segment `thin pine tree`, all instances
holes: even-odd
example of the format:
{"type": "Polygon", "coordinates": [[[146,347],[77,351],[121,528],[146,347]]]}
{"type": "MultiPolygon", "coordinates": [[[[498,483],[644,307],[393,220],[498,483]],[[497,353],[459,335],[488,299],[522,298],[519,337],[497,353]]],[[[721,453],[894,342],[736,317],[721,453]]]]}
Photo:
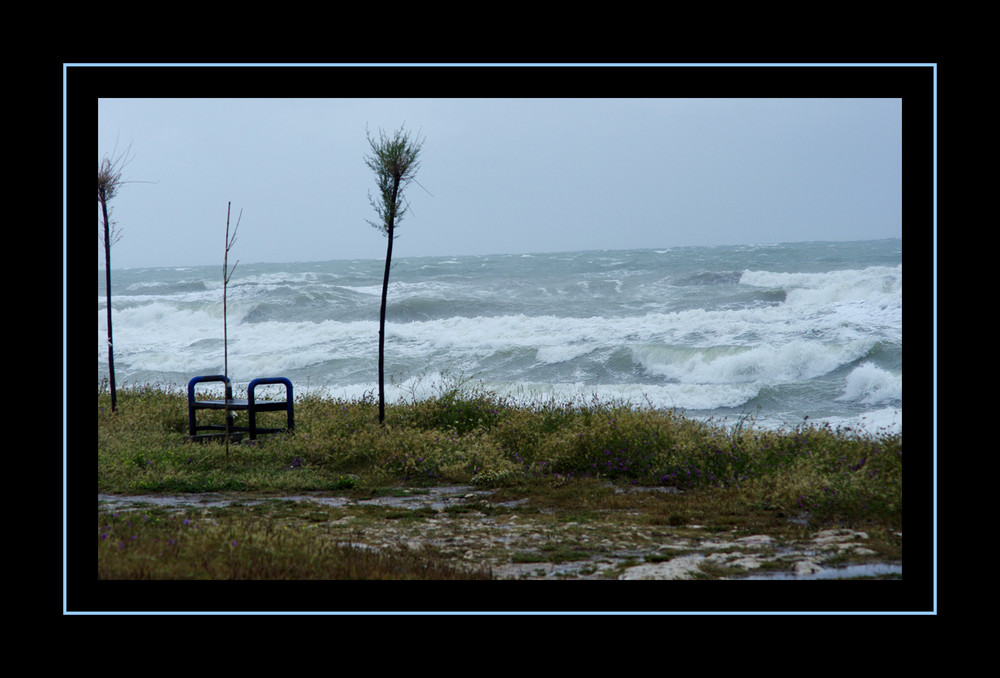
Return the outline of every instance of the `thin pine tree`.
{"type": "Polygon", "coordinates": [[[111,291],[111,246],[121,238],[121,232],[110,218],[111,209],[107,206],[117,195],[124,182],[121,174],[131,158],[127,158],[130,147],[118,155],[105,156],[99,164],[98,179],[98,200],[101,213],[101,222],[99,226],[99,237],[103,244],[105,264],[107,336],[111,408],[114,413],[117,408],[116,383],[114,362],[111,291]]]}
{"type": "Polygon", "coordinates": [[[366,165],[375,173],[379,194],[378,199],[369,195],[370,202],[379,218],[378,222],[368,221],[370,225],[383,232],[387,239],[387,248],[382,289],[379,328],[378,380],[379,384],[379,423],[384,425],[385,411],[384,378],[384,358],[385,318],[393,242],[395,238],[395,230],[408,208],[405,203],[404,189],[414,179],[419,163],[423,141],[413,138],[402,127],[389,137],[381,129],[377,140],[366,130],[371,151],[365,158],[366,165]]]}

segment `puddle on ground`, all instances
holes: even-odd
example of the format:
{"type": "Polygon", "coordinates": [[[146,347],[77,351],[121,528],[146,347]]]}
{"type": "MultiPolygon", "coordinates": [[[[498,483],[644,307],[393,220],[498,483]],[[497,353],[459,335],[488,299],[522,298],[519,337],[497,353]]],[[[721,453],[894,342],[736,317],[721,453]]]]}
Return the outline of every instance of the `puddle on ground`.
{"type": "Polygon", "coordinates": [[[261,498],[243,497],[237,494],[211,493],[194,493],[186,495],[118,495],[98,494],[99,507],[122,510],[151,506],[169,508],[208,508],[223,507],[237,504],[250,506],[272,501],[312,502],[325,506],[372,505],[414,509],[425,508],[441,509],[460,502],[491,494],[490,490],[475,490],[471,487],[457,486],[428,488],[424,491],[401,495],[357,499],[340,496],[306,495],[286,495],[261,498]]]}
{"type": "Polygon", "coordinates": [[[821,580],[852,579],[864,577],[877,577],[889,575],[897,575],[902,578],[902,566],[882,563],[872,563],[838,567],[825,568],[813,573],[805,574],[799,574],[787,572],[779,572],[740,577],[739,580],[821,580]]]}
{"type": "Polygon", "coordinates": [[[98,494],[99,507],[114,509],[126,509],[141,508],[151,505],[156,507],[175,508],[187,508],[194,507],[201,508],[222,507],[237,503],[248,505],[260,504],[261,500],[252,500],[246,501],[219,494],[197,494],[173,496],[157,495],[112,495],[98,494]]]}

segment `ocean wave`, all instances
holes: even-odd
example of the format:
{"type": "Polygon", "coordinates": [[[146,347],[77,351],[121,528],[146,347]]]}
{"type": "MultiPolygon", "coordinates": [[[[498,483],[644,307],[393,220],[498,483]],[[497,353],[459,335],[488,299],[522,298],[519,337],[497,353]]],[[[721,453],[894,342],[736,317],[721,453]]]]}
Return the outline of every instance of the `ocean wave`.
{"type": "Polygon", "coordinates": [[[780,345],[746,346],[716,346],[703,348],[667,346],[660,345],[636,347],[633,352],[637,361],[648,373],[684,383],[707,384],[733,384],[748,383],[774,385],[806,381],[826,375],[866,354],[870,347],[870,342],[856,342],[846,345],[829,345],[799,340],[780,345]]]}
{"type": "Polygon", "coordinates": [[[154,296],[201,293],[208,289],[205,281],[201,279],[192,279],[176,281],[141,281],[128,284],[120,293],[112,286],[113,293],[125,295],[154,296]]]}
{"type": "Polygon", "coordinates": [[[855,402],[867,405],[884,405],[888,403],[902,402],[902,376],[876,366],[870,362],[866,362],[851,371],[845,380],[844,393],[836,399],[840,401],[855,402]]]}
{"type": "Polygon", "coordinates": [[[750,270],[744,272],[740,278],[740,284],[753,287],[784,291],[787,305],[821,305],[865,301],[881,304],[900,305],[902,295],[902,264],[894,267],[877,266],[858,270],[854,269],[817,273],[797,272],[793,273],[750,270]]]}
{"type": "Polygon", "coordinates": [[[744,275],[742,271],[716,271],[704,269],[688,273],[678,274],[669,278],[669,282],[674,285],[681,286],[705,286],[728,285],[736,285],[740,283],[744,275]]]}

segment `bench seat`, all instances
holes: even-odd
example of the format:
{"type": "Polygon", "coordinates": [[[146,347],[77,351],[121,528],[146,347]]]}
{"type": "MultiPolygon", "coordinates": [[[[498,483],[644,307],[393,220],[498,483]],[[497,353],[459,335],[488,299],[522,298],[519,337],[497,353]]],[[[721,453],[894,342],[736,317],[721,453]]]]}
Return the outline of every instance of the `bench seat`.
{"type": "Polygon", "coordinates": [[[189,422],[190,436],[193,440],[202,438],[198,431],[226,431],[227,425],[211,424],[198,425],[196,414],[197,410],[228,410],[232,413],[239,411],[248,411],[248,426],[234,426],[231,413],[228,429],[230,433],[248,433],[251,440],[262,434],[290,431],[294,430],[294,415],[293,388],[289,379],[281,377],[261,378],[252,380],[248,386],[248,398],[244,400],[232,398],[232,391],[230,381],[223,375],[196,376],[189,381],[188,389],[189,422]],[[215,399],[197,400],[195,396],[195,388],[199,383],[220,382],[225,384],[225,399],[215,399]],[[286,427],[272,428],[257,427],[256,413],[269,411],[286,411],[286,427]],[[280,384],[285,386],[285,400],[257,400],[255,396],[256,387],[269,384],[280,384]]]}

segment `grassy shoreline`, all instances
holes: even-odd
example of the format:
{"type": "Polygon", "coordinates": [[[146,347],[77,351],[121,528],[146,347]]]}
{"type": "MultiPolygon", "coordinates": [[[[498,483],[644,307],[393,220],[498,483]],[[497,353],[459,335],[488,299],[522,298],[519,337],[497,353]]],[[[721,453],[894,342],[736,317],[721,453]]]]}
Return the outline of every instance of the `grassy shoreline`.
{"type": "MultiPolygon", "coordinates": [[[[276,578],[407,579],[490,578],[489,567],[475,568],[449,554],[400,551],[362,554],[350,544],[352,532],[326,529],[347,520],[370,526],[398,526],[413,519],[438,528],[442,518],[515,516],[555,527],[579,522],[611,534],[628,526],[675,532],[697,524],[720,533],[764,533],[780,539],[801,539],[803,531],[849,527],[877,535],[879,557],[900,558],[902,511],[902,433],[868,434],[804,425],[785,432],[758,430],[749,422],[727,428],[687,419],[675,412],[597,402],[520,406],[486,391],[454,384],[430,399],[387,406],[385,427],[378,426],[377,404],[370,399],[347,401],[306,395],[295,400],[296,431],[230,445],[188,442],[186,395],[150,386],[118,390],[118,412],[111,413],[108,389],[98,384],[98,494],[130,495],[222,492],[273,499],[296,494],[340,495],[357,500],[435,486],[470,487],[491,492],[491,499],[468,508],[403,514],[271,502],[267,510],[247,504],[211,511],[194,507],[183,511],[147,510],[143,522],[98,505],[100,578],[276,578]],[[183,520],[199,524],[201,532],[185,531],[183,520]],[[517,501],[517,509],[500,508],[517,501]]],[[[569,558],[576,551],[553,547],[554,557],[569,558]]]]}

